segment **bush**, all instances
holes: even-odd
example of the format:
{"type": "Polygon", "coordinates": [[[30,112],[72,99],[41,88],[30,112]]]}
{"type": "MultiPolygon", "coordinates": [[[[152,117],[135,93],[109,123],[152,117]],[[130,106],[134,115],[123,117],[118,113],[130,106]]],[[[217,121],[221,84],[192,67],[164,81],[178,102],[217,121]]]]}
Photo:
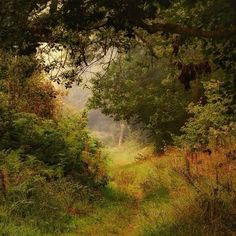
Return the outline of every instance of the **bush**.
{"type": "Polygon", "coordinates": [[[36,158],[32,156],[22,156],[22,153],[15,151],[8,152],[0,152],[0,168],[4,178],[1,179],[2,187],[5,183],[6,189],[1,188],[1,208],[5,208],[6,210],[5,214],[1,216],[1,227],[6,227],[7,225],[14,224],[14,227],[20,227],[21,224],[30,226],[41,232],[61,232],[69,230],[71,227],[71,218],[68,213],[67,210],[72,201],[75,196],[75,184],[69,181],[65,178],[60,178],[61,170],[59,169],[55,169],[47,166],[36,158]]]}
{"type": "Polygon", "coordinates": [[[236,131],[235,114],[231,111],[232,107],[230,105],[233,99],[231,95],[227,93],[222,93],[222,88],[223,84],[217,80],[212,80],[208,82],[205,82],[204,86],[205,88],[206,104],[199,103],[195,104],[191,103],[188,108],[189,113],[192,115],[186,124],[181,128],[184,134],[180,137],[176,139],[178,144],[194,148],[203,147],[211,147],[224,146],[228,144],[232,144],[232,140],[235,135],[236,131]]]}
{"type": "Polygon", "coordinates": [[[56,115],[57,97],[58,93],[50,82],[46,81],[36,70],[37,66],[37,61],[30,57],[19,56],[14,58],[6,54],[6,58],[0,57],[0,164],[0,229],[1,235],[19,236],[24,235],[34,236],[39,235],[58,235],[63,232],[69,231],[73,226],[73,216],[78,214],[77,205],[85,200],[90,201],[97,197],[108,181],[105,162],[105,156],[101,154],[101,144],[87,131],[87,118],[86,113],[78,114],[69,117],[56,115]]]}
{"type": "Polygon", "coordinates": [[[85,115],[78,115],[68,118],[64,118],[58,121],[42,119],[31,113],[14,113],[11,118],[11,121],[5,129],[0,144],[1,149],[6,150],[21,150],[23,156],[26,155],[32,155],[39,160],[50,166],[61,167],[63,175],[67,175],[72,176],[83,183],[83,184],[93,186],[106,184],[106,169],[104,156],[101,155],[100,144],[96,139],[90,136],[86,128],[87,123],[85,115]]]}

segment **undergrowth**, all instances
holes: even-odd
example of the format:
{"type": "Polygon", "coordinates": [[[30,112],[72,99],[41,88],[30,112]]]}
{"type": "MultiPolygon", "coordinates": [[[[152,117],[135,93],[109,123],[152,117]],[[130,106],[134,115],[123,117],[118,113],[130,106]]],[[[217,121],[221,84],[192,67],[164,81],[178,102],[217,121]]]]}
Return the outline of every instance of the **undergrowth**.
{"type": "Polygon", "coordinates": [[[198,164],[190,162],[191,170],[189,174],[186,166],[185,151],[174,149],[168,151],[163,155],[155,155],[152,148],[137,148],[138,146],[133,143],[127,143],[121,147],[109,150],[111,157],[115,154],[115,161],[110,163],[110,180],[109,185],[105,188],[101,199],[93,205],[84,216],[80,217],[77,222],[78,226],[76,235],[89,235],[93,236],[114,235],[148,236],[195,235],[232,235],[235,233],[235,189],[236,177],[234,172],[235,166],[234,162],[228,160],[223,155],[227,150],[216,151],[210,156],[204,153],[198,153],[198,164]],[[140,153],[147,157],[141,160],[135,158],[140,153]],[[218,170],[218,177],[216,177],[215,166],[221,166],[218,170]],[[225,168],[230,168],[227,177],[225,168]],[[218,193],[214,192],[216,187],[218,187],[218,193]],[[119,161],[119,152],[121,158],[125,159],[119,161]],[[133,161],[131,162],[127,161],[130,157],[133,161]],[[227,184],[231,187],[226,189],[227,184]],[[127,155],[132,152],[131,156],[127,155]]]}

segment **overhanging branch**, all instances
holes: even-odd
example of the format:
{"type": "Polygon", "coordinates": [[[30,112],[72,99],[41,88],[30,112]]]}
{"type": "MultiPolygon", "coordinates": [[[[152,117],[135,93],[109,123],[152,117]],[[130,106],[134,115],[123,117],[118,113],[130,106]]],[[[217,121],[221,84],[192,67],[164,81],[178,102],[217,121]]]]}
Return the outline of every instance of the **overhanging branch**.
{"type": "Polygon", "coordinates": [[[193,37],[206,38],[219,39],[223,39],[227,38],[236,37],[236,26],[232,26],[231,28],[227,29],[221,29],[213,31],[207,31],[200,29],[192,27],[177,25],[179,24],[165,23],[157,23],[150,25],[146,23],[142,22],[139,26],[148,32],[148,33],[153,34],[158,32],[171,33],[179,34],[184,36],[193,37]]]}
{"type": "Polygon", "coordinates": [[[145,39],[145,37],[137,31],[135,31],[135,34],[137,38],[137,40],[139,40],[144,44],[145,44],[149,51],[151,55],[152,56],[158,60],[159,58],[153,47],[149,41],[145,39]]]}

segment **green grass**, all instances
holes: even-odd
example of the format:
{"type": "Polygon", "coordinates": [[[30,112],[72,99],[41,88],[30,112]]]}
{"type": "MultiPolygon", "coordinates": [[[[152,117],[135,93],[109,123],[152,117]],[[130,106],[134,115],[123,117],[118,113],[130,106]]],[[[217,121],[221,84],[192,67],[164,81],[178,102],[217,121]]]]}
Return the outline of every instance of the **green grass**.
{"type": "MultiPolygon", "coordinates": [[[[149,228],[150,221],[156,223],[161,204],[165,206],[170,201],[169,189],[161,183],[159,174],[156,170],[153,160],[135,161],[136,154],[144,149],[137,144],[138,143],[132,142],[117,148],[113,148],[107,151],[107,152],[112,159],[110,162],[109,167],[111,177],[111,181],[103,193],[103,198],[94,205],[92,210],[85,216],[79,217],[77,221],[77,231],[74,235],[98,236],[121,235],[133,236],[142,235],[147,226],[149,228]]],[[[169,174],[167,170],[165,174],[169,174]]],[[[168,177],[167,175],[162,178],[168,177]]]]}
{"type": "MultiPolygon", "coordinates": [[[[207,224],[204,217],[207,215],[207,211],[199,204],[214,203],[206,197],[201,198],[190,184],[179,174],[173,170],[174,166],[179,168],[185,168],[184,163],[183,154],[175,150],[160,157],[151,154],[152,147],[146,148],[140,147],[136,142],[130,142],[118,148],[113,148],[106,151],[111,159],[109,164],[110,182],[106,189],[104,190],[102,199],[93,205],[93,209],[88,212],[86,216],[79,217],[77,221],[77,232],[73,235],[96,236],[110,236],[114,235],[127,236],[201,236],[224,235],[213,231],[218,228],[211,224],[207,224]],[[138,153],[143,153],[149,158],[139,161],[134,160],[138,153]]],[[[227,211],[226,214],[220,212],[220,216],[227,217],[227,211]]],[[[230,207],[232,207],[232,200],[228,201],[230,207]]],[[[209,195],[212,189],[207,189],[209,195]]],[[[226,199],[222,199],[226,203],[226,199]]],[[[228,235],[232,235],[229,231],[228,235]]],[[[219,221],[219,224],[223,221],[219,221]]]]}
{"type": "MultiPolygon", "coordinates": [[[[63,234],[63,236],[113,236],[115,235],[124,236],[202,236],[222,235],[220,234],[214,234],[206,228],[203,215],[206,211],[201,211],[196,197],[199,197],[194,189],[178,174],[172,168],[175,161],[179,162],[180,167],[183,167],[184,163],[181,153],[174,153],[160,157],[152,155],[152,147],[146,148],[140,147],[136,142],[130,142],[118,148],[110,148],[105,151],[110,158],[109,165],[110,182],[103,190],[102,194],[96,197],[95,201],[85,200],[79,200],[75,206],[78,210],[78,215],[74,216],[73,227],[76,231],[63,234]],[[135,158],[140,152],[145,154],[149,158],[136,162],[135,158]],[[173,157],[178,157],[174,161],[173,157]]],[[[32,227],[22,227],[10,224],[7,232],[11,232],[9,236],[37,236],[41,234],[32,227]]],[[[56,236],[60,234],[47,235],[50,236],[56,236]]]]}
{"type": "Polygon", "coordinates": [[[133,141],[126,143],[119,147],[107,148],[104,150],[107,154],[110,160],[110,162],[109,163],[111,168],[119,166],[121,166],[133,163],[134,162],[138,152],[140,148],[139,149],[139,144],[133,141]]]}

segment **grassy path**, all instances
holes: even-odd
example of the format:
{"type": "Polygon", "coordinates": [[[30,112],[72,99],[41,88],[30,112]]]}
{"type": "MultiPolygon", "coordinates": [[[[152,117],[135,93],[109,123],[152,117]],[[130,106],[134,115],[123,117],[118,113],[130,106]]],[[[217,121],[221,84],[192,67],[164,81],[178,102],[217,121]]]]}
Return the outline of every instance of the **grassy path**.
{"type": "MultiPolygon", "coordinates": [[[[208,213],[205,208],[201,208],[202,203],[208,202],[212,203],[211,197],[211,188],[215,183],[215,169],[216,162],[222,163],[222,155],[216,152],[212,158],[203,154],[201,165],[192,165],[191,170],[193,175],[198,177],[194,183],[208,194],[201,198],[194,187],[181,174],[186,167],[183,153],[175,150],[171,150],[162,157],[156,157],[152,155],[150,150],[131,143],[131,144],[118,148],[108,149],[108,155],[113,159],[109,164],[109,170],[111,178],[109,184],[104,191],[100,200],[93,204],[89,203],[85,203],[77,209],[84,209],[84,214],[79,216],[75,221],[76,233],[65,236],[162,236],[176,236],[225,235],[227,234],[215,233],[215,227],[212,223],[206,224],[205,217],[208,213]],[[134,160],[140,152],[148,157],[143,160],[134,160]],[[199,178],[199,167],[206,178],[199,178]]],[[[233,205],[227,193],[225,204],[233,205]]],[[[228,217],[228,212],[219,214],[228,217]]],[[[226,176],[223,171],[221,178],[226,176]]],[[[230,232],[228,235],[235,235],[230,232]]],[[[235,176],[230,178],[235,180],[235,176]]],[[[221,231],[225,233],[225,228],[221,231]]],[[[216,220],[221,219],[217,216],[216,220]]],[[[232,222],[232,230],[234,225],[232,222]]]]}
{"type": "Polygon", "coordinates": [[[114,235],[125,236],[130,236],[145,235],[143,232],[143,228],[147,224],[154,223],[157,213],[156,209],[158,208],[161,202],[168,201],[168,191],[163,188],[156,188],[153,193],[153,187],[151,180],[151,176],[154,176],[155,167],[151,161],[137,162],[134,160],[138,149],[135,144],[131,144],[127,147],[110,149],[108,154],[113,158],[109,165],[111,180],[104,192],[104,198],[93,206],[84,206],[86,210],[86,214],[77,220],[77,230],[75,235],[88,236],[110,236],[114,235]]]}

